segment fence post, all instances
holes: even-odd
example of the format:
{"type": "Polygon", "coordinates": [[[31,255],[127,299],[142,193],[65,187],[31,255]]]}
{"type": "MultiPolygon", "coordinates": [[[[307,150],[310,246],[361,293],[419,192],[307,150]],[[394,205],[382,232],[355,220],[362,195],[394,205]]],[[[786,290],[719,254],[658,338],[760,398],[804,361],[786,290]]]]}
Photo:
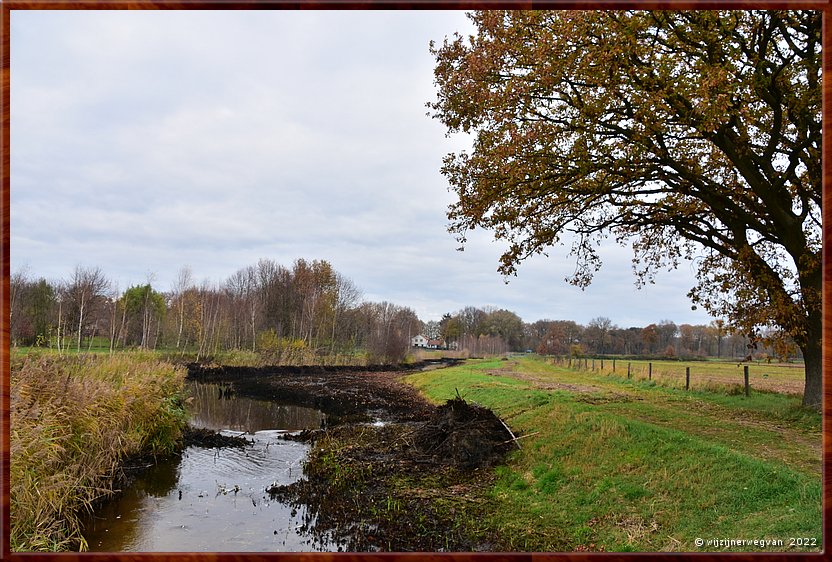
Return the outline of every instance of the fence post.
{"type": "Polygon", "coordinates": [[[686,367],[686,385],[685,389],[688,390],[689,390],[690,384],[690,367],[686,367]]]}
{"type": "Polygon", "coordinates": [[[595,359],[593,359],[592,362],[592,370],[594,373],[595,369],[595,359]]]}
{"type": "Polygon", "coordinates": [[[603,372],[604,365],[604,361],[602,358],[600,361],[600,368],[603,372]]]}
{"type": "Polygon", "coordinates": [[[613,365],[612,370],[614,374],[616,370],[616,361],[617,360],[613,359],[613,365]]]}
{"type": "Polygon", "coordinates": [[[744,369],[744,375],[745,395],[746,397],[750,396],[749,375],[749,366],[745,364],[744,369]]]}
{"type": "Polygon", "coordinates": [[[632,363],[628,362],[627,373],[627,378],[630,379],[631,375],[631,364],[632,363]]]}
{"type": "Polygon", "coordinates": [[[651,361],[648,365],[648,380],[652,380],[652,363],[651,361]]]}
{"type": "Polygon", "coordinates": [[[584,363],[584,370],[587,370],[588,366],[588,359],[585,358],[584,363]]]}

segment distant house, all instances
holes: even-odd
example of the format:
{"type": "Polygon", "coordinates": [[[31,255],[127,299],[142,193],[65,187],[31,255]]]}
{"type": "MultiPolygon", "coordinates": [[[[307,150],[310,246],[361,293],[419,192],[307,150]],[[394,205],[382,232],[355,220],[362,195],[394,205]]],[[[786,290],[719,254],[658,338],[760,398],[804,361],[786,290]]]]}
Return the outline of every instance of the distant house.
{"type": "Polygon", "coordinates": [[[427,347],[431,349],[446,349],[445,341],[440,339],[432,339],[427,342],[427,347]]]}
{"type": "Polygon", "coordinates": [[[414,347],[420,347],[424,348],[428,347],[428,339],[424,336],[420,334],[415,336],[411,340],[411,345],[414,347]]]}

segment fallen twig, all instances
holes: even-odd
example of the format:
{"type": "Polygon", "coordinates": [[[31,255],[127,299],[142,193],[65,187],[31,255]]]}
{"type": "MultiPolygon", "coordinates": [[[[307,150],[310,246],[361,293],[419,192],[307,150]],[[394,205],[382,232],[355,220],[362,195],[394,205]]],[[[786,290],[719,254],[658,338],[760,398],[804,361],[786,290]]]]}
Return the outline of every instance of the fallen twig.
{"type": "MultiPolygon", "coordinates": [[[[503,444],[506,444],[510,442],[514,441],[515,443],[520,439],[535,435],[541,432],[537,431],[532,433],[520,436],[514,437],[511,439],[503,442],[503,444]]],[[[519,445],[518,443],[518,447],[519,449],[519,445]]]]}
{"type": "Polygon", "coordinates": [[[517,438],[514,434],[501,418],[497,417],[497,418],[504,427],[509,433],[511,435],[512,439],[509,440],[504,442],[503,444],[513,441],[517,446],[519,450],[521,448],[519,444],[518,442],[517,444],[517,438]]]}

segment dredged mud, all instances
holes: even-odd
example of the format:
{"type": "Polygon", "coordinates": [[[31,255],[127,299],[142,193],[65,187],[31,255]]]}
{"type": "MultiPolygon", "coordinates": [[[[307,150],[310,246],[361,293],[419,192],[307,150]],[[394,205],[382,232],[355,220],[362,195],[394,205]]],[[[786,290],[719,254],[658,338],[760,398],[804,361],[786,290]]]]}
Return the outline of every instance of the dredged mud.
{"type": "Polygon", "coordinates": [[[409,370],[306,367],[255,368],[191,366],[188,377],[204,382],[223,382],[237,395],[319,408],[326,416],[321,428],[286,437],[311,443],[313,447],[305,464],[303,479],[288,485],[277,485],[267,490],[271,498],[303,509],[306,518],[298,531],[317,543],[336,542],[349,551],[477,551],[500,550],[500,539],[482,528],[482,514],[489,501],[486,491],[494,473],[489,468],[502,462],[507,452],[516,446],[509,430],[491,411],[456,398],[437,408],[400,380],[409,370]]]}
{"type": "Polygon", "coordinates": [[[410,372],[386,367],[253,367],[207,367],[192,365],[189,369],[188,378],[202,382],[220,382],[228,384],[237,395],[283,403],[313,407],[322,411],[327,415],[327,425],[382,419],[389,421],[411,421],[428,419],[433,408],[412,388],[400,382],[401,376],[410,372]]]}

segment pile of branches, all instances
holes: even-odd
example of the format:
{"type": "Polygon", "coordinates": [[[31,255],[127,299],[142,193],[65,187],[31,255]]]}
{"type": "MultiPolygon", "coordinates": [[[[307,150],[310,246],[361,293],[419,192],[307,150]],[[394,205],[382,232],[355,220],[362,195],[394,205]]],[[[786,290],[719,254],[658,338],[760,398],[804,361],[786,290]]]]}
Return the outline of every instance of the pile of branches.
{"type": "Polygon", "coordinates": [[[507,452],[516,446],[516,438],[505,424],[489,409],[468,402],[458,396],[436,409],[430,420],[425,423],[413,434],[415,449],[422,455],[430,458],[435,461],[467,469],[492,466],[501,462],[507,452]]]}

